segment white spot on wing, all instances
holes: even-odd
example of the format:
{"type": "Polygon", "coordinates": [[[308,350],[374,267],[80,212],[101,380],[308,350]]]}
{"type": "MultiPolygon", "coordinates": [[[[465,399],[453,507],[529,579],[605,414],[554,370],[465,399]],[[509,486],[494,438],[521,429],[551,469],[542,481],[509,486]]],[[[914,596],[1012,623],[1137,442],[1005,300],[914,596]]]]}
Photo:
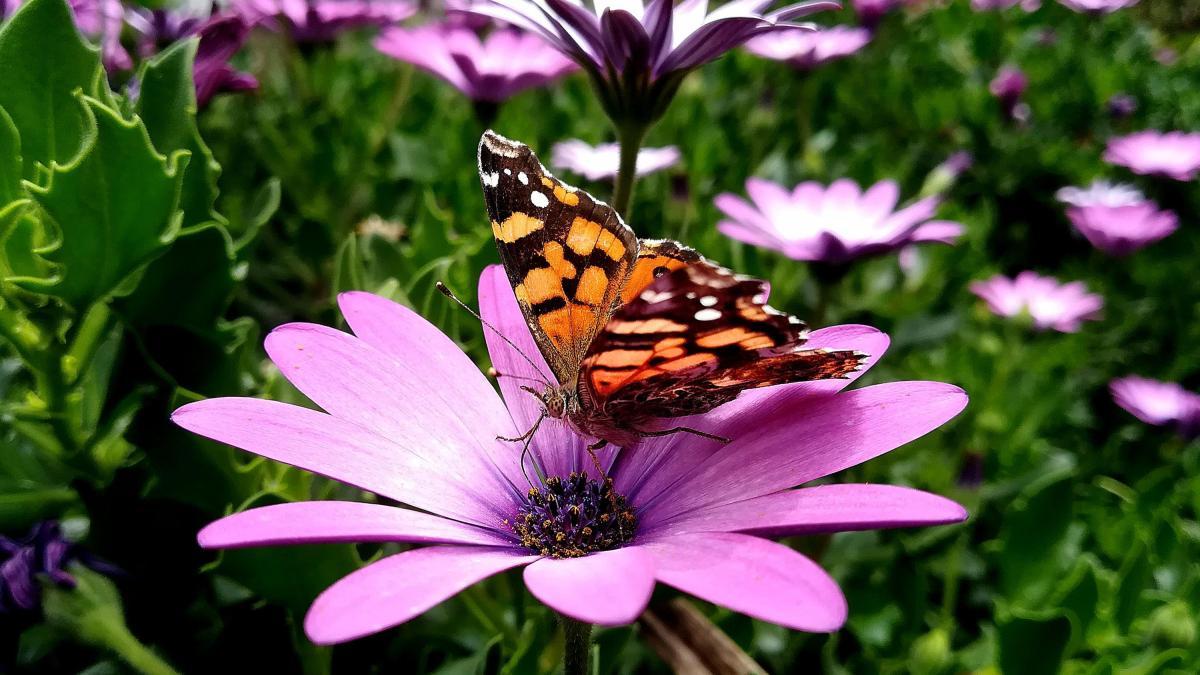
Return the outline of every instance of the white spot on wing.
{"type": "Polygon", "coordinates": [[[708,308],[697,311],[693,317],[698,321],[711,321],[719,319],[722,315],[721,311],[711,308],[708,308]]]}
{"type": "Polygon", "coordinates": [[[522,171],[518,173],[518,180],[524,185],[528,185],[529,181],[528,177],[526,173],[522,171]]]}
{"type": "Polygon", "coordinates": [[[672,298],[673,294],[669,292],[658,292],[648,289],[639,296],[641,300],[649,304],[655,304],[672,298]]]}
{"type": "Polygon", "coordinates": [[[704,297],[700,298],[700,304],[705,307],[712,307],[718,303],[718,299],[714,296],[709,295],[704,297]]]}
{"type": "Polygon", "coordinates": [[[484,185],[493,188],[497,187],[499,182],[499,174],[496,172],[491,172],[489,173],[482,173],[481,178],[484,185]]]}
{"type": "Polygon", "coordinates": [[[546,195],[538,191],[533,191],[531,194],[531,201],[535,207],[542,208],[546,207],[549,203],[549,200],[546,195]]]}
{"type": "Polygon", "coordinates": [[[504,168],[504,174],[510,176],[512,175],[512,170],[509,168],[504,168]]]}

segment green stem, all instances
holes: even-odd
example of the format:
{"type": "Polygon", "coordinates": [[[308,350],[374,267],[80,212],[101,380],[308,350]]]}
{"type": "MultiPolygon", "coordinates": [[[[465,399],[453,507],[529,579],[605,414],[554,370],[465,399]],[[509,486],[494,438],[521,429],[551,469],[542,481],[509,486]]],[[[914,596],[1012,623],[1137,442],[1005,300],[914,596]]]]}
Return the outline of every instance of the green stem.
{"type": "Polygon", "coordinates": [[[589,672],[590,640],[592,625],[560,615],[564,636],[564,652],[563,659],[565,675],[585,675],[589,672]]]}
{"type": "Polygon", "coordinates": [[[97,303],[84,315],[79,328],[62,364],[65,383],[69,386],[76,384],[83,373],[86,372],[96,352],[109,333],[111,314],[107,303],[97,303]]]}
{"type": "Polygon", "coordinates": [[[141,643],[127,630],[122,628],[112,628],[100,636],[104,644],[134,669],[146,675],[177,675],[178,671],[174,669],[151,650],[141,643]]]}
{"type": "Polygon", "coordinates": [[[636,179],[637,159],[641,144],[648,129],[648,125],[634,122],[627,122],[618,126],[618,139],[620,146],[620,159],[613,197],[612,206],[627,222],[630,216],[631,202],[636,179]]]}

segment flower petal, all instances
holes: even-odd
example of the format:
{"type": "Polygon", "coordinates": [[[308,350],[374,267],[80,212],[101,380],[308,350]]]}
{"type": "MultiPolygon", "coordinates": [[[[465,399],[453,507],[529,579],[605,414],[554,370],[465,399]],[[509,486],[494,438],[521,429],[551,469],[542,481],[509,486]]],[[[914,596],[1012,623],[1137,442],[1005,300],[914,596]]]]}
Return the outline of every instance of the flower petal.
{"type": "Polygon", "coordinates": [[[607,626],[625,625],[633,622],[647,606],[655,584],[653,557],[641,547],[633,546],[596,553],[581,558],[567,559],[543,558],[526,567],[524,573],[525,582],[531,593],[542,602],[560,613],[580,621],[607,626]]]}
{"type": "Polygon", "coordinates": [[[331,501],[305,501],[266,506],[247,510],[219,519],[202,529],[197,536],[203,548],[231,548],[319,543],[356,542],[393,542],[473,544],[489,546],[509,546],[513,541],[494,532],[430,514],[397,507],[361,502],[331,501]]]}
{"type": "MultiPolygon", "coordinates": [[[[720,431],[733,441],[720,447],[710,457],[649,500],[633,502],[642,510],[640,517],[644,529],[691,510],[744,500],[777,492],[840,471],[890,451],[932,431],[958,414],[966,406],[967,396],[959,387],[936,382],[893,382],[823,397],[797,395],[785,390],[764,402],[760,415],[746,415],[736,429],[720,431]]],[[[684,447],[676,453],[692,451],[684,447]]]]}
{"type": "MultiPolygon", "coordinates": [[[[499,403],[492,394],[470,390],[478,396],[453,400],[440,390],[443,380],[427,380],[430,371],[416,364],[413,356],[401,361],[346,333],[314,324],[290,324],[273,330],[265,340],[266,351],[290,382],[324,410],[400,444],[431,462],[446,477],[495,503],[500,512],[513,513],[521,492],[488,457],[508,450],[495,441],[497,435],[511,434],[513,428],[500,415],[472,418],[476,405],[484,410],[499,403]]],[[[454,385],[459,374],[443,373],[447,385],[465,398],[467,389],[454,385]]],[[[471,378],[477,369],[472,367],[467,373],[471,378]]],[[[515,451],[508,461],[515,465],[515,451]]]]}
{"type": "Polygon", "coordinates": [[[538,558],[510,549],[464,546],[436,546],[407,551],[376,561],[334,583],[315,600],[305,619],[305,631],[315,644],[322,645],[337,644],[375,633],[408,621],[472,585],[505,570],[532,562],[538,558]]]}
{"type": "MultiPolygon", "coordinates": [[[[522,315],[511,286],[501,266],[493,265],[485,269],[480,278],[479,299],[481,316],[511,341],[517,347],[508,344],[492,330],[485,330],[485,337],[494,368],[499,374],[499,385],[519,434],[531,428],[544,411],[540,400],[520,387],[529,385],[536,389],[549,385],[538,382],[553,383],[553,376],[538,348],[522,315]]],[[[592,462],[586,456],[584,440],[561,420],[547,419],[541,423],[530,449],[548,475],[564,476],[575,470],[587,470],[592,462]]],[[[511,444],[519,454],[520,444],[511,444]]],[[[603,460],[607,450],[597,453],[603,460]]]]}
{"type": "Polygon", "coordinates": [[[643,545],[654,557],[656,578],[661,582],[702,599],[758,619],[798,630],[813,632],[833,632],[844,624],[847,614],[846,600],[835,581],[813,561],[784,545],[756,537],[731,533],[706,533],[648,539],[643,545]]]}
{"type": "Polygon", "coordinates": [[[958,504],[941,496],[906,487],[868,484],[835,484],[786,491],[689,513],[661,526],[652,533],[657,537],[692,532],[741,532],[766,537],[779,537],[861,530],[936,525],[960,522],[968,517],[966,510],[958,504]]]}
{"type": "Polygon", "coordinates": [[[517,453],[511,446],[494,441],[496,435],[510,435],[516,430],[506,407],[488,379],[465,352],[438,328],[409,308],[371,293],[352,292],[341,294],[338,299],[341,310],[351,328],[360,339],[398,361],[415,382],[423,383],[428,395],[438,397],[444,404],[442,414],[456,417],[470,430],[495,469],[517,485],[525,485],[517,464],[517,453]]]}
{"type": "Polygon", "coordinates": [[[347,421],[316,411],[284,403],[259,399],[230,397],[210,399],[189,404],[175,411],[171,419],[181,427],[211,439],[234,446],[270,459],[292,465],[442,515],[489,526],[496,522],[499,513],[479,502],[476,496],[459,484],[448,482],[443,471],[404,446],[347,421]]]}

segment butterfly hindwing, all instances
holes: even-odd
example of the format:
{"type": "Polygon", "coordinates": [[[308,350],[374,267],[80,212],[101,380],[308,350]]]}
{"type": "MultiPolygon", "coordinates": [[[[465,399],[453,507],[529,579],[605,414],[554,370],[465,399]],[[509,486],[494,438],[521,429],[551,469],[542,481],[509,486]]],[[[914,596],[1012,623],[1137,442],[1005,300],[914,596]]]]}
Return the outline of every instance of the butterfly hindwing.
{"type": "Polygon", "coordinates": [[[638,239],[609,206],[551,176],[528,147],[487,131],[479,145],[479,170],[492,229],[502,262],[526,320],[541,351],[561,385],[573,384],[593,338],[609,320],[638,254],[638,239]]]}
{"type": "Polygon", "coordinates": [[[767,285],[761,281],[741,277],[702,259],[656,279],[620,309],[595,340],[583,366],[583,380],[590,403],[617,424],[630,425],[654,418],[678,417],[706,412],[735,398],[744,390],[791,382],[845,377],[860,367],[865,356],[856,352],[803,348],[807,330],[800,321],[766,306],[767,285]]]}

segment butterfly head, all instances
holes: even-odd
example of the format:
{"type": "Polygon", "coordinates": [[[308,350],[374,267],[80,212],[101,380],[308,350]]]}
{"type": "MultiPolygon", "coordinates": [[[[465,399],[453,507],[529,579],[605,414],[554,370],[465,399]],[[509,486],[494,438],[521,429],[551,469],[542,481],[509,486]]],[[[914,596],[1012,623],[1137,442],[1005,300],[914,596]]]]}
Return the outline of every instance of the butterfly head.
{"type": "Polygon", "coordinates": [[[540,390],[523,385],[522,389],[538,398],[543,406],[546,416],[555,419],[562,419],[571,415],[579,409],[579,402],[577,396],[571,388],[550,385],[540,390]]]}

